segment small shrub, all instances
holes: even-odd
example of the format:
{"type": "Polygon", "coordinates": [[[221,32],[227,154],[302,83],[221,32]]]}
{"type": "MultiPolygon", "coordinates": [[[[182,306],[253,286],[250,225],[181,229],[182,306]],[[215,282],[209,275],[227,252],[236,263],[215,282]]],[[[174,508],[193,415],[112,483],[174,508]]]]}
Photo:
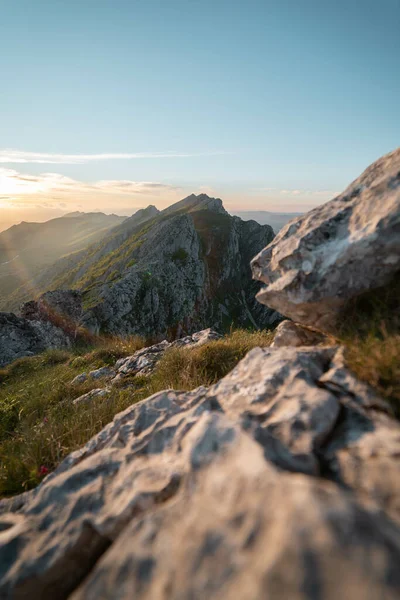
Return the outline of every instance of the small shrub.
{"type": "Polygon", "coordinates": [[[186,262],[188,255],[187,251],[183,248],[179,248],[172,254],[172,258],[175,262],[176,261],[186,262]]]}

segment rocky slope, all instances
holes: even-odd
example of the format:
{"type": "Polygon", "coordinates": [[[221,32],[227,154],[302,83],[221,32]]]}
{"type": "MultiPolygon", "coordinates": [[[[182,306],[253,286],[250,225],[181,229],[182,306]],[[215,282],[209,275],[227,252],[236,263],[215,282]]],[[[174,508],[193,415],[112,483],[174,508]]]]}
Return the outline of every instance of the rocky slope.
{"type": "Polygon", "coordinates": [[[72,213],[64,217],[53,219],[44,223],[29,223],[25,222],[14,226],[0,233],[0,310],[14,310],[18,308],[18,300],[30,298],[34,287],[34,278],[44,269],[61,257],[81,250],[99,240],[114,227],[123,222],[125,218],[114,215],[106,215],[102,213],[72,213]],[[14,302],[11,297],[22,286],[14,302]]]}
{"type": "MultiPolygon", "coordinates": [[[[251,257],[274,238],[270,226],[261,226],[253,221],[244,222],[237,217],[231,217],[224,209],[221,201],[204,195],[192,195],[160,213],[153,206],[142,211],[113,230],[112,234],[85,252],[56,264],[47,275],[46,286],[78,289],[83,293],[84,312],[81,323],[91,331],[97,333],[157,335],[173,338],[211,326],[219,330],[227,329],[232,324],[262,327],[269,326],[278,318],[275,312],[261,306],[254,300],[259,284],[252,282],[249,264],[251,257]]],[[[40,285],[45,285],[43,276],[40,285]]]]}

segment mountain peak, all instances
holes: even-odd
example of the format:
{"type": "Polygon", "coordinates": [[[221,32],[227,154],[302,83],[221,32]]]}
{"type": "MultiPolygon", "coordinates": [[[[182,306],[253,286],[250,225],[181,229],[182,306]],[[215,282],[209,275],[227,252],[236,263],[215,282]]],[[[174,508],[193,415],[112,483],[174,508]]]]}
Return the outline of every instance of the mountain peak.
{"type": "Polygon", "coordinates": [[[168,207],[162,211],[164,214],[168,214],[179,211],[184,210],[188,212],[203,210],[213,211],[219,214],[228,214],[224,207],[221,199],[210,197],[207,194],[203,193],[198,195],[192,194],[180,201],[168,207]]]}

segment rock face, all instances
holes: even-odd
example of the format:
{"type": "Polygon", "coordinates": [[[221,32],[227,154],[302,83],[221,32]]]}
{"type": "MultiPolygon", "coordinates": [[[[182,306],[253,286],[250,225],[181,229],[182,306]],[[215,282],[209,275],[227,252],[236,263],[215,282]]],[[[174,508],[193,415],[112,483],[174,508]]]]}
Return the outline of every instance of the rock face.
{"type": "Polygon", "coordinates": [[[254,221],[245,222],[237,217],[232,217],[224,210],[221,200],[202,195],[192,195],[158,214],[153,207],[149,207],[140,218],[136,215],[118,227],[99,244],[53,268],[54,278],[45,282],[49,288],[73,288],[82,291],[84,312],[81,321],[82,325],[95,334],[101,333],[122,335],[135,334],[175,339],[207,327],[223,331],[229,329],[230,325],[269,327],[280,317],[277,313],[257,303],[254,296],[261,286],[252,280],[249,265],[251,258],[272,240],[274,233],[268,225],[262,226],[254,221]]]}
{"type": "Polygon", "coordinates": [[[400,427],[386,411],[385,404],[343,367],[341,350],[333,347],[255,349],[227,376],[213,387],[186,392],[164,391],[129,408],[78,451],[70,455],[36,490],[0,503],[0,598],[83,599],[242,599],[287,598],[303,600],[350,598],[357,600],[394,599],[400,594],[400,463],[400,427]]]}
{"type": "Polygon", "coordinates": [[[16,359],[26,356],[30,356],[51,348],[64,348],[70,346],[70,340],[61,329],[48,322],[33,321],[18,317],[12,313],[0,313],[0,366],[4,366],[16,359]]]}
{"type": "Polygon", "coordinates": [[[79,322],[82,315],[82,298],[80,292],[76,290],[57,290],[47,292],[40,296],[37,301],[30,301],[23,304],[20,310],[22,317],[30,320],[51,322],[55,320],[59,326],[69,330],[75,328],[79,322]]]}
{"type": "Polygon", "coordinates": [[[267,285],[256,296],[260,302],[299,322],[329,330],[335,327],[338,315],[347,301],[365,291],[388,283],[400,268],[400,148],[374,163],[338,197],[286,225],[269,246],[260,252],[252,262],[253,276],[267,285]]]}

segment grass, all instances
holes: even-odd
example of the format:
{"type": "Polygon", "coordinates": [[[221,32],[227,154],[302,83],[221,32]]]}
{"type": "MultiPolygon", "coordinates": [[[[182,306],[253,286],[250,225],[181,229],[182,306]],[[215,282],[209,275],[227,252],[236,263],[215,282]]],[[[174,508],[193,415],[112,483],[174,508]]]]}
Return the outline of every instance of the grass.
{"type": "Polygon", "coordinates": [[[129,387],[113,386],[110,397],[96,399],[92,404],[73,406],[72,400],[96,387],[102,387],[98,380],[72,386],[71,381],[77,374],[94,369],[106,364],[114,364],[118,358],[129,355],[139,348],[150,343],[140,338],[100,340],[95,348],[81,348],[79,352],[49,351],[39,356],[20,359],[0,371],[0,496],[16,494],[32,488],[68,454],[81,447],[94,435],[110,422],[116,413],[160,390],[169,388],[187,390],[203,385],[210,385],[228,373],[252,347],[269,345],[272,340],[272,333],[237,330],[220,340],[214,341],[198,348],[178,348],[166,352],[151,377],[131,378],[129,387]]]}
{"type": "Polygon", "coordinates": [[[341,325],[338,335],[339,341],[346,345],[346,356],[347,364],[360,379],[368,383],[375,388],[377,392],[391,404],[395,416],[400,419],[400,314],[399,310],[400,288],[400,278],[398,274],[389,285],[361,295],[349,304],[340,319],[341,325]]]}

